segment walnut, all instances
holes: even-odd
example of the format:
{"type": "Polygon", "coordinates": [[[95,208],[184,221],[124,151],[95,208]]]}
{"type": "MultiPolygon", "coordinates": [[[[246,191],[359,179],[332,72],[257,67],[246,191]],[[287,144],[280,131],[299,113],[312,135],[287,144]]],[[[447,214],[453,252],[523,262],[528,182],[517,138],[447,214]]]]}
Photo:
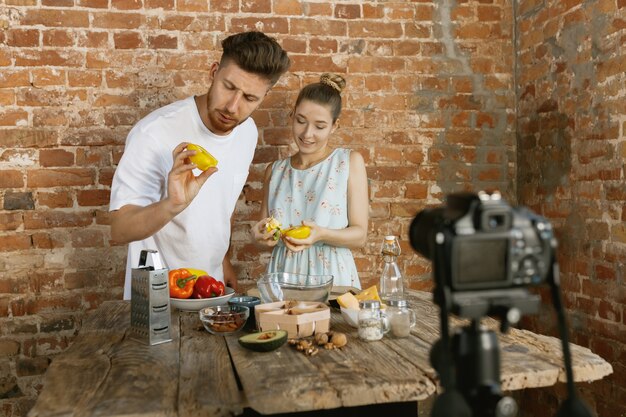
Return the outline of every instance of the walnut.
{"type": "Polygon", "coordinates": [[[338,332],[334,332],[330,340],[333,345],[339,348],[344,347],[347,343],[347,338],[345,334],[343,333],[338,332]]]}
{"type": "Polygon", "coordinates": [[[325,344],[328,343],[329,339],[328,335],[325,333],[319,333],[315,334],[315,340],[316,344],[320,346],[325,344]]]}

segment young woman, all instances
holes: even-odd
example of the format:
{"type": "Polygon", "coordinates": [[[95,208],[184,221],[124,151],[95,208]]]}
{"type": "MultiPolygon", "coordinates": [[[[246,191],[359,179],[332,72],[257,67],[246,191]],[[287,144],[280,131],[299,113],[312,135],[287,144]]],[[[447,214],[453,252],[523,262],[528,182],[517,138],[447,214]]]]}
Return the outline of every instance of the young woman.
{"type": "Polygon", "coordinates": [[[345,80],[339,75],[323,74],[318,82],[305,86],[298,95],[293,113],[292,132],[298,151],[294,156],[271,163],[265,171],[264,196],[261,211],[263,219],[253,226],[252,232],[255,240],[262,245],[273,248],[267,272],[288,272],[314,275],[329,274],[334,276],[334,285],[361,287],[351,249],[365,246],[368,223],[368,191],[366,170],[363,158],[358,152],[343,148],[334,148],[328,143],[336,128],[341,109],[341,92],[345,86],[345,80]],[[266,227],[272,218],[281,223],[283,229],[303,225],[310,227],[310,236],[300,239],[283,235],[280,239],[274,239],[274,232],[266,227]]]}

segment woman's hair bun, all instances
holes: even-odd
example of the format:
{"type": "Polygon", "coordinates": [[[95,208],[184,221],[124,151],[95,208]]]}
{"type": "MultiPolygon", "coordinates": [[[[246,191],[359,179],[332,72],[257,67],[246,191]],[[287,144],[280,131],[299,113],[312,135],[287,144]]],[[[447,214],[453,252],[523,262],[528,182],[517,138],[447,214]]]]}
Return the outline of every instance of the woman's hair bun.
{"type": "Polygon", "coordinates": [[[344,78],[337,74],[325,73],[320,76],[320,83],[327,85],[331,87],[339,93],[341,93],[345,86],[346,82],[344,78]]]}

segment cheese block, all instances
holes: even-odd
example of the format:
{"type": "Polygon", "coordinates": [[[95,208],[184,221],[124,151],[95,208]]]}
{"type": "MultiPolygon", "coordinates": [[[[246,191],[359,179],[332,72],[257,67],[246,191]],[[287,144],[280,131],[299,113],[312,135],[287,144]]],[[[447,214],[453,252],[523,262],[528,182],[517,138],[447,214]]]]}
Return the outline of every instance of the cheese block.
{"type": "Polygon", "coordinates": [[[345,308],[352,309],[359,309],[359,300],[350,292],[348,292],[338,297],[337,296],[337,301],[340,306],[345,308]]]}
{"type": "Polygon", "coordinates": [[[381,300],[378,293],[377,288],[375,285],[373,286],[363,290],[355,296],[358,301],[371,300],[376,300],[380,302],[381,300]]]}

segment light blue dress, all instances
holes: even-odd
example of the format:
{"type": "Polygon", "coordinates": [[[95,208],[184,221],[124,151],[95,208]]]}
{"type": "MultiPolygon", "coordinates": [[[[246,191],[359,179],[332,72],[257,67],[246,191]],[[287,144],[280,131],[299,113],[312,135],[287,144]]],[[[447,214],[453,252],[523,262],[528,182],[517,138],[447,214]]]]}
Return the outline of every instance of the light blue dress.
{"type": "MultiPolygon", "coordinates": [[[[333,229],[342,229],[348,227],[347,198],[350,153],[350,149],[336,148],[326,159],[307,169],[301,170],[292,167],[290,158],[279,160],[273,163],[269,187],[268,214],[276,219],[285,227],[301,225],[303,220],[311,221],[323,227],[333,229]]],[[[360,288],[360,282],[351,250],[344,247],[330,246],[319,242],[309,248],[299,252],[290,252],[281,241],[274,247],[268,267],[268,272],[288,272],[314,275],[333,274],[333,285],[352,286],[360,288]]]]}

